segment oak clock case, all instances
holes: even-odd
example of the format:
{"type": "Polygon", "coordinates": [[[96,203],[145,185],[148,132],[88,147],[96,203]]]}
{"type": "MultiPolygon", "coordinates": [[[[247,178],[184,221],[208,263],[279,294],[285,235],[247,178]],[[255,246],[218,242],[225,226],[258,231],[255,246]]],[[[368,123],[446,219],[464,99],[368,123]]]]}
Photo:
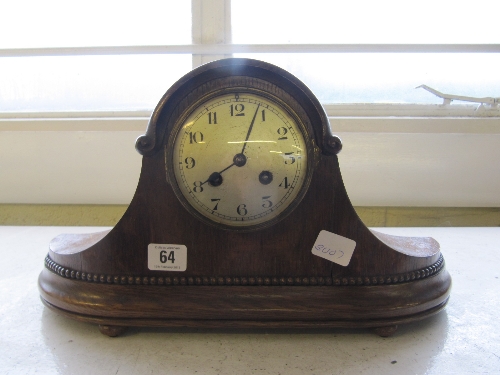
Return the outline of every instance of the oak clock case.
{"type": "Polygon", "coordinates": [[[343,145],[332,132],[329,121],[319,101],[301,81],[281,68],[261,61],[246,59],[224,59],[201,66],[181,78],[162,97],[152,115],[145,134],[137,139],[136,148],[143,157],[142,168],[136,192],[127,210],[115,227],[108,231],[88,234],[62,234],[52,240],[38,281],[43,304],[59,313],[74,319],[98,324],[102,333],[114,337],[130,326],[229,328],[372,328],[383,337],[392,334],[398,325],[423,319],[442,310],[448,301],[451,283],[438,243],[434,239],[392,236],[368,229],[354,211],[342,181],[337,155],[343,145]],[[321,232],[354,241],[355,247],[349,262],[343,265],[312,253],[321,232]]]}

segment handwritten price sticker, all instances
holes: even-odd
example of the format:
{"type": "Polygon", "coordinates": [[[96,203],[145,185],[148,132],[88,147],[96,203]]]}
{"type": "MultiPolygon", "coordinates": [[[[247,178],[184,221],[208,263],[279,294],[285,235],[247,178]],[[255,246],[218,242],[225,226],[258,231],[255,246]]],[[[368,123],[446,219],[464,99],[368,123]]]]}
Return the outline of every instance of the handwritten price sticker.
{"type": "Polygon", "coordinates": [[[322,230],[318,236],[316,241],[312,249],[312,254],[323,258],[342,266],[347,266],[349,263],[356,246],[356,242],[352,240],[324,230],[322,230]]]}

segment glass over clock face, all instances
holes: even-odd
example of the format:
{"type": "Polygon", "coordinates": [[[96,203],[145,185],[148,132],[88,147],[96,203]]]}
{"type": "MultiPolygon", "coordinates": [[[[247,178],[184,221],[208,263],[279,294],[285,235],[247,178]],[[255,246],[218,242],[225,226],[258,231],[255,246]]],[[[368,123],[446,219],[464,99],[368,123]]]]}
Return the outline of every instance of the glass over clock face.
{"type": "Polygon", "coordinates": [[[248,229],[261,228],[277,222],[293,210],[305,193],[310,177],[310,153],[311,143],[306,134],[305,127],[297,114],[286,104],[276,97],[256,91],[235,90],[231,92],[225,91],[200,101],[188,108],[175,126],[170,155],[176,193],[183,204],[201,220],[229,229],[248,229]]]}

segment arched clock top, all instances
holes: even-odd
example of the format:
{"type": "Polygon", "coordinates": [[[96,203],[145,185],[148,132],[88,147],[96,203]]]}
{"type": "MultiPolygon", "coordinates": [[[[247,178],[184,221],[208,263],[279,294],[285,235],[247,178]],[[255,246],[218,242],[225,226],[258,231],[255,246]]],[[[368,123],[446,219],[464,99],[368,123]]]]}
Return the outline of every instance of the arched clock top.
{"type": "Polygon", "coordinates": [[[169,125],[170,119],[178,113],[181,102],[194,91],[198,88],[224,78],[231,77],[245,77],[249,79],[261,80],[277,87],[297,101],[310,119],[310,130],[316,144],[324,155],[336,155],[342,148],[342,143],[339,137],[332,134],[327,116],[321,104],[308,87],[297,78],[288,72],[274,65],[258,60],[239,58],[230,58],[216,61],[203,65],[187,74],[170,87],[158,103],[152,114],[145,134],[140,136],[136,142],[136,148],[139,153],[145,156],[151,156],[159,151],[166,135],[171,131],[169,125]]]}

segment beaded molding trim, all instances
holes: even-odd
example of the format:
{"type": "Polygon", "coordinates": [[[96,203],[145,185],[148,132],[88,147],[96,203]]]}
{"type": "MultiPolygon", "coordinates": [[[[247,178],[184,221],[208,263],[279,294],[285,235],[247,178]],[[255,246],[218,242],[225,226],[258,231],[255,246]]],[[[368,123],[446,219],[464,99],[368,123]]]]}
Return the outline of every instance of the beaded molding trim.
{"type": "Polygon", "coordinates": [[[439,259],[431,266],[415,271],[389,276],[351,277],[334,278],[330,277],[264,277],[260,276],[240,277],[225,277],[221,276],[201,277],[168,277],[108,275],[76,271],[62,266],[54,262],[48,255],[45,259],[45,267],[54,273],[59,275],[65,278],[96,283],[127,285],[183,286],[187,285],[202,286],[210,285],[227,286],[233,285],[238,286],[321,286],[351,286],[393,284],[403,283],[426,278],[434,275],[440,272],[444,267],[444,259],[441,254],[439,259]]]}

